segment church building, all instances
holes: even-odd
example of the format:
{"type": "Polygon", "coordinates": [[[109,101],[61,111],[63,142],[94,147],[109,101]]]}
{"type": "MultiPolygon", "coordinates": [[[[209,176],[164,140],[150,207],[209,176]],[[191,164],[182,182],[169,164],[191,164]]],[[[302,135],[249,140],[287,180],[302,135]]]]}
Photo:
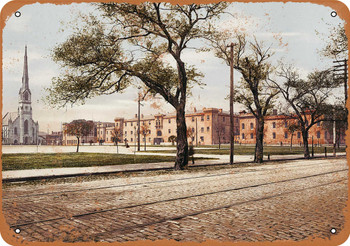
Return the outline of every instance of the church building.
{"type": "Polygon", "coordinates": [[[28,64],[27,55],[27,46],[25,46],[24,63],[22,82],[22,85],[19,91],[18,112],[8,112],[3,116],[2,123],[2,144],[18,144],[22,145],[37,144],[38,140],[39,124],[33,120],[32,116],[31,95],[32,97],[29,87],[28,64]]]}

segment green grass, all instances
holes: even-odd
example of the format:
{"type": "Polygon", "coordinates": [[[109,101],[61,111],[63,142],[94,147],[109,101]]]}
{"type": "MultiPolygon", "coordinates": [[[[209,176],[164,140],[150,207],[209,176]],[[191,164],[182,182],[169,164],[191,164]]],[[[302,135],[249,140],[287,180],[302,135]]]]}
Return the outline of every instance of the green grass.
{"type": "Polygon", "coordinates": [[[48,154],[37,153],[33,154],[2,154],[2,171],[13,170],[36,169],[50,168],[73,167],[88,167],[95,166],[118,165],[127,164],[144,163],[167,162],[171,162],[175,161],[175,157],[167,156],[131,155],[121,154],[92,153],[56,153],[48,154]]]}
{"type": "MultiPolygon", "coordinates": [[[[284,155],[303,154],[304,152],[303,147],[293,147],[291,151],[290,146],[264,146],[264,155],[284,155]]],[[[231,150],[227,148],[215,149],[211,148],[205,149],[197,149],[194,146],[195,154],[202,154],[225,155],[229,155],[231,150]]],[[[245,146],[235,145],[234,150],[234,155],[253,155],[255,150],[255,146],[245,146]]],[[[146,152],[157,153],[176,153],[176,150],[154,150],[146,152]]],[[[314,153],[324,153],[324,147],[314,147],[314,153]]],[[[337,149],[337,152],[344,152],[346,147],[342,147],[339,149],[337,149]]],[[[327,152],[332,154],[333,149],[327,146],[327,152]]],[[[309,149],[311,155],[311,146],[309,149]]]]}

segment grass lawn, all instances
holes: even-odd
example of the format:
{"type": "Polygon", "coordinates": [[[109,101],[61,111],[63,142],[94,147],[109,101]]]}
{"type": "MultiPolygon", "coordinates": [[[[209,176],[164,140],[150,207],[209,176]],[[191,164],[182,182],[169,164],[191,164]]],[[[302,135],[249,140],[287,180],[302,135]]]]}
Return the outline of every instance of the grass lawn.
{"type": "MultiPolygon", "coordinates": [[[[264,155],[283,155],[300,154],[304,154],[303,147],[293,147],[291,151],[289,146],[264,146],[264,155]]],[[[194,146],[195,154],[204,154],[225,155],[229,155],[231,150],[227,148],[215,149],[210,148],[206,149],[197,149],[194,146]]],[[[235,155],[253,155],[255,151],[255,146],[245,146],[235,145],[234,150],[235,155]]],[[[176,150],[154,150],[146,152],[159,153],[176,153],[176,150]]],[[[314,147],[314,153],[324,153],[324,147],[314,147]]],[[[345,147],[341,147],[340,149],[337,149],[337,152],[345,152],[345,147]]],[[[327,147],[327,152],[330,154],[334,150],[330,147],[327,147]]],[[[311,146],[309,149],[311,155],[311,146]]]]}
{"type": "Polygon", "coordinates": [[[117,154],[95,153],[51,153],[45,154],[39,153],[29,154],[2,154],[2,171],[13,170],[35,169],[50,168],[73,167],[82,167],[99,166],[144,163],[167,162],[175,161],[174,157],[163,156],[137,155],[117,154]]]}

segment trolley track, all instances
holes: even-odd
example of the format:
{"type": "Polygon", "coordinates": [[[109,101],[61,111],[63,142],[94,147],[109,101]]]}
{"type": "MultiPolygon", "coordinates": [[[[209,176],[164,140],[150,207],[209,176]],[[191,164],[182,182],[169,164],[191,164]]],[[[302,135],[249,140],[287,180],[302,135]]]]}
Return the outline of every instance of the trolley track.
{"type": "MultiPolygon", "coordinates": [[[[281,183],[284,183],[299,180],[320,176],[325,175],[348,171],[348,169],[337,170],[328,172],[324,172],[305,176],[277,181],[270,182],[251,185],[227,189],[216,191],[203,193],[180,197],[161,200],[144,203],[138,204],[130,205],[108,209],[77,214],[70,216],[71,219],[84,217],[85,216],[119,210],[139,207],[157,204],[162,203],[175,201],[188,199],[197,197],[201,197],[211,195],[228,192],[241,190],[253,188],[281,183]]],[[[330,184],[337,183],[347,180],[348,179],[342,179],[334,182],[308,187],[302,189],[291,191],[286,192],[279,194],[267,196],[249,201],[245,201],[227,205],[215,208],[204,210],[197,212],[170,218],[165,220],[175,220],[180,219],[184,217],[192,216],[198,213],[203,213],[217,210],[245,203],[267,199],[282,195],[300,191],[302,190],[314,188],[330,184]]],[[[40,220],[27,222],[15,224],[10,225],[11,228],[15,228],[27,226],[40,223],[49,222],[67,219],[67,217],[62,216],[58,217],[44,220],[40,220]]],[[[163,223],[161,222],[155,222],[158,223],[163,223]]]]}
{"type": "MultiPolygon", "coordinates": [[[[189,177],[174,179],[165,180],[161,180],[145,182],[141,182],[129,184],[122,184],[106,186],[89,188],[82,189],[68,190],[50,192],[31,194],[11,196],[12,197],[3,197],[2,200],[11,200],[15,199],[31,197],[50,196],[66,193],[87,192],[92,191],[110,189],[117,188],[134,187],[148,185],[153,184],[168,183],[182,181],[191,180],[195,180],[209,178],[220,177],[231,176],[233,173],[222,173],[224,174],[219,174],[205,175],[193,177],[189,177]]],[[[241,173],[246,172],[267,172],[275,170],[280,170],[280,166],[275,168],[269,168],[262,170],[249,169],[245,170],[240,170],[241,173]]],[[[306,170],[309,166],[313,166],[317,164],[309,164],[301,166],[306,170]]],[[[289,169],[295,168],[295,165],[283,167],[286,169],[291,168],[289,169]]],[[[172,185],[162,186],[163,189],[172,185]]],[[[154,189],[151,187],[146,187],[146,189],[154,189]]],[[[328,163],[323,165],[330,165],[328,163]]],[[[145,187],[142,188],[145,189],[145,187]]]]}
{"type": "Polygon", "coordinates": [[[159,220],[146,223],[138,224],[133,226],[129,226],[113,230],[107,230],[107,231],[95,234],[93,237],[97,237],[102,236],[106,234],[117,233],[115,232],[123,233],[148,226],[150,226],[162,223],[169,221],[174,221],[183,219],[187,217],[196,216],[205,213],[212,212],[223,209],[227,209],[236,206],[252,203],[283,196],[291,194],[297,192],[299,192],[320,187],[334,184],[342,182],[348,180],[346,179],[341,179],[335,181],[326,183],[324,184],[316,185],[305,188],[295,190],[272,195],[246,201],[232,203],[227,205],[215,207],[213,208],[201,210],[195,212],[183,214],[178,216],[174,216],[165,218],[159,220]]]}

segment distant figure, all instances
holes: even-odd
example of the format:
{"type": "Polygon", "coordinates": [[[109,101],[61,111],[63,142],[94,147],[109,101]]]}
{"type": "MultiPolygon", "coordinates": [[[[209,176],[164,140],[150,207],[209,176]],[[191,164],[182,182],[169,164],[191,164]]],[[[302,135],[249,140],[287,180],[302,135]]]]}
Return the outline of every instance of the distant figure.
{"type": "Polygon", "coordinates": [[[89,141],[90,145],[91,146],[93,142],[93,140],[91,140],[89,141]]]}
{"type": "Polygon", "coordinates": [[[192,164],[196,163],[194,161],[194,149],[192,145],[189,147],[189,153],[188,151],[189,157],[192,157],[192,164]]]}

